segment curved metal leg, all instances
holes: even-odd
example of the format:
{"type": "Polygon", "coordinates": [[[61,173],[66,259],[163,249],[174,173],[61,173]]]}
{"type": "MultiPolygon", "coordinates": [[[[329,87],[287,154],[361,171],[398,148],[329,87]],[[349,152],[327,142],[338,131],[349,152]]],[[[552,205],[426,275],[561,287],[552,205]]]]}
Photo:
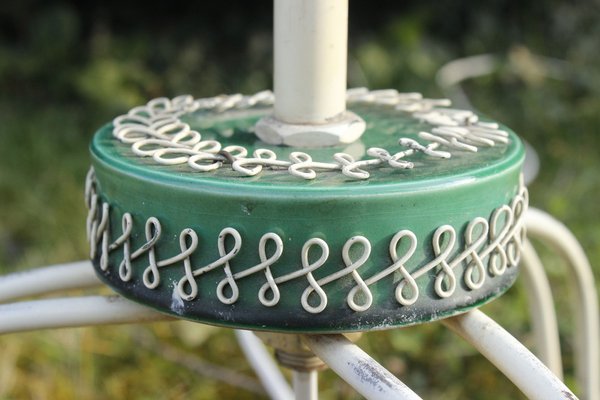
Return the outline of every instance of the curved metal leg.
{"type": "Polygon", "coordinates": [[[91,265],[90,261],[80,261],[66,264],[61,264],[45,267],[9,274],[4,276],[0,276],[0,303],[20,298],[66,290],[92,287],[102,285],[101,281],[97,278],[91,265]]]}
{"type": "Polygon", "coordinates": [[[305,335],[304,339],[307,346],[336,373],[362,395],[369,399],[421,399],[418,395],[357,346],[352,343],[341,334],[335,335],[305,335]]]}
{"type": "Polygon", "coordinates": [[[590,264],[583,250],[574,235],[561,223],[543,211],[531,207],[526,214],[526,225],[530,238],[537,238],[549,245],[561,255],[569,268],[569,275],[575,287],[574,293],[576,297],[575,308],[576,342],[577,379],[582,391],[582,397],[591,400],[600,400],[600,329],[598,301],[594,280],[590,264]]]}
{"type": "Polygon", "coordinates": [[[550,399],[565,399],[572,400],[576,398],[572,392],[538,359],[517,340],[505,330],[479,310],[474,310],[463,314],[443,320],[442,323],[469,342],[483,355],[487,358],[511,380],[527,396],[531,399],[545,400],[550,399]]]}
{"type": "Polygon", "coordinates": [[[563,373],[557,322],[553,299],[549,283],[541,262],[535,250],[527,239],[523,245],[521,260],[523,266],[521,275],[525,285],[526,289],[532,322],[532,328],[535,339],[537,354],[539,358],[559,379],[563,380],[563,373]]]}
{"type": "Polygon", "coordinates": [[[87,297],[76,297],[22,302],[0,305],[0,334],[36,330],[50,328],[77,327],[83,326],[171,320],[173,318],[159,313],[149,308],[137,304],[118,296],[89,296],[87,297]]]}
{"type": "Polygon", "coordinates": [[[279,400],[293,400],[295,396],[293,392],[261,340],[255,336],[253,332],[242,330],[235,330],[236,337],[241,348],[257,375],[263,386],[271,398],[279,400]]]}

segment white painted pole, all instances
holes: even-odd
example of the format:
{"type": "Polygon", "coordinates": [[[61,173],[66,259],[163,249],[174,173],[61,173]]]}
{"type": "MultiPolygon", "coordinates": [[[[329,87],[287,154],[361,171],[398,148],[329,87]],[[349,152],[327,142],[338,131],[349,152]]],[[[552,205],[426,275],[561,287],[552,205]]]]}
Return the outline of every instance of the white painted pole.
{"type": "Polygon", "coordinates": [[[295,400],[318,400],[318,375],[316,370],[308,371],[300,371],[292,370],[293,380],[293,384],[295,396],[295,400]]]}
{"type": "Polygon", "coordinates": [[[288,124],[323,124],[346,111],[347,42],[348,32],[348,0],[274,0],[274,81],[275,103],[274,114],[277,119],[288,124]]]}
{"type": "Polygon", "coordinates": [[[0,305],[0,334],[29,331],[52,328],[77,327],[96,325],[117,324],[169,320],[173,318],[155,311],[148,307],[143,306],[125,299],[119,296],[90,296],[88,297],[76,297],[20,302],[0,305]]]}
{"type": "Polygon", "coordinates": [[[396,400],[400,399],[413,400],[422,399],[418,395],[356,345],[340,334],[333,335],[305,335],[303,338],[308,347],[337,374],[367,399],[379,400],[392,399],[396,400]]]}
{"type": "Polygon", "coordinates": [[[96,276],[90,261],[80,261],[66,264],[61,264],[45,267],[12,273],[4,276],[0,276],[0,303],[26,297],[46,294],[59,291],[92,287],[102,285],[102,283],[96,276]]]}
{"type": "Polygon", "coordinates": [[[474,310],[460,315],[442,320],[441,322],[470,343],[502,372],[530,399],[535,400],[560,399],[571,400],[576,398],[572,392],[538,359],[515,338],[509,333],[479,310],[474,310]]]}
{"type": "Polygon", "coordinates": [[[282,145],[300,147],[321,147],[348,144],[358,139],[367,128],[364,120],[350,111],[346,111],[346,96],[348,17],[348,0],[274,0],[274,90],[275,98],[273,114],[260,119],[255,126],[255,133],[263,141],[272,145],[282,145]]]}

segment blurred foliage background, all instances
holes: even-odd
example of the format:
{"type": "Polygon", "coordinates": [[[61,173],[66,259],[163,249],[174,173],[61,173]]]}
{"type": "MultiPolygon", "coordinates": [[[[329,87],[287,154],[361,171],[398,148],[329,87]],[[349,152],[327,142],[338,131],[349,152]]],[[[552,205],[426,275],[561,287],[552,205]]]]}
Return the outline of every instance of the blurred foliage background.
{"type": "MultiPolygon", "coordinates": [[[[24,0],[0,4],[0,269],[3,273],[43,265],[87,258],[84,230],[83,180],[89,164],[87,146],[95,129],[115,116],[154,97],[189,93],[198,97],[237,92],[250,93],[271,87],[272,3],[264,1],[192,2],[93,1],[89,2],[24,0]]],[[[599,201],[600,87],[600,4],[590,1],[418,1],[351,2],[350,24],[349,85],[423,92],[432,98],[446,95],[435,80],[438,70],[453,59],[489,53],[497,57],[492,73],[467,81],[462,88],[477,109],[509,125],[536,148],[541,158],[540,174],[530,188],[531,203],[562,219],[574,232],[592,260],[600,259],[599,201]]],[[[252,384],[252,373],[237,348],[231,331],[182,322],[141,326],[69,329],[0,337],[0,399],[108,399],[261,398],[252,384]]],[[[412,328],[364,335],[359,344],[421,395],[430,399],[510,399],[523,397],[499,372],[467,345],[435,323],[412,328]]],[[[564,270],[554,256],[541,248],[556,297],[568,384],[573,385],[572,315],[564,270]]],[[[527,306],[520,282],[507,295],[484,309],[530,346],[527,306]]],[[[320,376],[321,393],[324,399],[359,398],[351,389],[329,371],[320,376]]]]}

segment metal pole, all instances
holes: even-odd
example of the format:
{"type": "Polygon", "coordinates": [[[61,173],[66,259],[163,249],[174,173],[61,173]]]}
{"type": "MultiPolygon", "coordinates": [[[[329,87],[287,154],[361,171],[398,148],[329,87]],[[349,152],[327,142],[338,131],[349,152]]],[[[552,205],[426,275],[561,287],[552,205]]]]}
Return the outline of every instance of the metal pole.
{"type": "Polygon", "coordinates": [[[592,270],[588,260],[580,244],[571,232],[561,223],[545,212],[534,208],[529,208],[525,221],[529,237],[539,239],[546,243],[558,252],[565,261],[569,269],[568,275],[574,287],[574,293],[577,299],[574,306],[576,342],[576,367],[577,379],[582,391],[582,398],[593,400],[600,400],[600,320],[597,294],[592,270]]]}
{"type": "Polygon", "coordinates": [[[235,330],[236,337],[241,348],[265,389],[272,399],[281,400],[294,400],[294,393],[290,387],[261,340],[251,331],[235,330]]]}
{"type": "Polygon", "coordinates": [[[292,124],[323,124],[346,111],[347,38],[348,32],[348,0],[274,0],[274,86],[275,98],[274,115],[280,121],[292,124]]]}
{"type": "Polygon", "coordinates": [[[119,296],[89,296],[30,301],[0,305],[0,334],[28,331],[51,328],[76,327],[95,325],[118,324],[127,323],[172,320],[172,317],[159,313],[147,307],[136,304],[119,296]]]}
{"type": "Polygon", "coordinates": [[[559,399],[572,400],[576,398],[572,392],[538,359],[514,337],[490,318],[477,309],[463,314],[443,320],[442,323],[470,343],[499,369],[529,398],[535,400],[559,399]]]}
{"type": "Polygon", "coordinates": [[[0,276],[0,303],[21,298],[37,295],[46,294],[58,291],[91,287],[98,286],[102,284],[95,274],[90,261],[80,261],[71,263],[54,265],[20,272],[12,273],[4,276],[0,276]]]}
{"type": "Polygon", "coordinates": [[[295,396],[295,400],[318,400],[318,375],[316,370],[306,371],[301,371],[293,370],[293,384],[295,396]]]}
{"type": "Polygon", "coordinates": [[[421,399],[419,396],[392,374],[384,368],[366,353],[347,339],[342,335],[305,335],[304,339],[307,346],[335,372],[362,395],[369,399],[421,399]]]}
{"type": "Polygon", "coordinates": [[[362,135],[366,128],[365,120],[346,109],[347,49],[348,35],[348,0],[274,0],[274,92],[275,98],[273,115],[265,116],[258,121],[255,127],[255,133],[262,141],[274,145],[283,145],[303,147],[320,147],[353,143],[362,135]]]}
{"type": "Polygon", "coordinates": [[[541,262],[535,250],[527,239],[524,243],[522,254],[522,279],[525,285],[532,321],[532,328],[535,339],[537,354],[540,359],[559,379],[563,380],[563,372],[557,321],[554,303],[549,283],[541,262]]]}

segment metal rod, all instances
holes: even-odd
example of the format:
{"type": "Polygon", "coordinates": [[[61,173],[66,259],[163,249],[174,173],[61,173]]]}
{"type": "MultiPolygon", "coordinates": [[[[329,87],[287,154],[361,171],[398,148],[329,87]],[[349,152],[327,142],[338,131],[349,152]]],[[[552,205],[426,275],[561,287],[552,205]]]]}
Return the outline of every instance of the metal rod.
{"type": "Polygon", "coordinates": [[[541,361],[560,379],[563,380],[563,373],[557,319],[550,285],[542,264],[535,250],[529,241],[526,240],[523,247],[521,276],[526,288],[532,323],[532,328],[536,345],[536,352],[541,361]]]}
{"type": "Polygon", "coordinates": [[[274,87],[275,97],[274,114],[278,120],[292,124],[323,124],[346,111],[347,46],[348,28],[348,0],[274,0],[274,87]]]}
{"type": "Polygon", "coordinates": [[[563,399],[574,400],[575,396],[549,369],[515,338],[494,321],[479,310],[474,310],[442,321],[442,323],[469,342],[511,380],[526,396],[534,400],[563,399]]]}
{"type": "Polygon", "coordinates": [[[308,335],[304,336],[307,346],[335,372],[361,394],[368,399],[420,399],[420,397],[391,373],[384,368],[366,353],[343,336],[344,335],[308,335]]]}
{"type": "Polygon", "coordinates": [[[265,389],[272,399],[290,400],[294,400],[294,393],[261,340],[255,336],[253,332],[242,330],[235,330],[236,337],[241,348],[265,389]]]}
{"type": "Polygon", "coordinates": [[[79,261],[74,263],[61,264],[33,269],[21,272],[12,273],[4,276],[0,276],[0,303],[21,298],[38,295],[46,294],[59,291],[92,287],[102,285],[101,281],[96,277],[90,261],[79,261]]]}
{"type": "Polygon", "coordinates": [[[293,370],[293,384],[295,396],[295,400],[318,400],[318,375],[316,370],[308,371],[299,371],[293,370]]]}
{"type": "Polygon", "coordinates": [[[474,109],[462,87],[461,83],[466,80],[490,74],[498,69],[501,65],[501,60],[496,54],[482,54],[461,58],[455,59],[443,65],[436,73],[436,82],[445,93],[451,99],[454,106],[466,109],[474,109]]]}
{"type": "Polygon", "coordinates": [[[577,380],[582,392],[582,398],[590,400],[600,400],[600,321],[597,292],[595,286],[594,278],[590,264],[581,246],[575,237],[564,225],[548,214],[535,208],[529,208],[525,220],[529,237],[538,239],[551,246],[565,260],[569,270],[570,281],[574,286],[574,308],[576,343],[576,368],[577,380]]]}
{"type": "Polygon", "coordinates": [[[88,296],[86,297],[76,297],[20,302],[0,305],[0,334],[28,331],[51,328],[76,327],[95,325],[115,324],[169,320],[173,318],[141,305],[134,303],[119,296],[88,296]]]}

